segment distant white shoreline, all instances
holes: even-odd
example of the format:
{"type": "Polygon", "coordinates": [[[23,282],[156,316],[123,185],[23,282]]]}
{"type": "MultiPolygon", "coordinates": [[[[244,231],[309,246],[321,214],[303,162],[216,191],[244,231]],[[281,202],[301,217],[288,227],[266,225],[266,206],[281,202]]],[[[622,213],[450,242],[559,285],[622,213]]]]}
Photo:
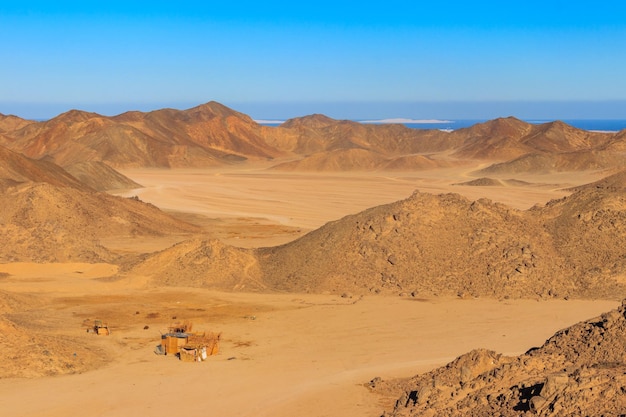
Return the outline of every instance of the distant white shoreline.
{"type": "Polygon", "coordinates": [[[285,122],[284,120],[268,120],[256,119],[253,121],[259,124],[281,124],[285,122]]]}
{"type": "MultiPolygon", "coordinates": [[[[420,119],[398,118],[390,118],[386,119],[360,120],[354,120],[359,123],[370,124],[441,124],[456,123],[452,120],[428,119],[420,119]]],[[[259,124],[281,124],[285,122],[285,120],[275,120],[255,119],[254,121],[259,124]]]]}

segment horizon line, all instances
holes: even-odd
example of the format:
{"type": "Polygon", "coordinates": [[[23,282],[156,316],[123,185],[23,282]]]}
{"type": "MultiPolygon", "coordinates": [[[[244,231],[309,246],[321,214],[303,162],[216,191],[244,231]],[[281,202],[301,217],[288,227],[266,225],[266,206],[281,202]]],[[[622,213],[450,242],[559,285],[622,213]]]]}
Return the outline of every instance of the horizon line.
{"type": "Polygon", "coordinates": [[[608,100],[502,100],[410,101],[297,101],[283,102],[271,101],[239,102],[227,100],[210,100],[200,103],[188,101],[148,102],[102,102],[98,103],[20,102],[5,100],[0,101],[0,113],[28,119],[50,119],[68,111],[77,110],[96,113],[105,116],[116,116],[129,111],[148,112],[167,108],[179,110],[186,110],[209,102],[214,101],[259,120],[279,120],[315,114],[323,114],[336,119],[343,119],[379,122],[385,120],[414,120],[416,124],[439,120],[487,120],[511,116],[521,119],[554,120],[619,120],[626,119],[626,100],[608,100]]]}

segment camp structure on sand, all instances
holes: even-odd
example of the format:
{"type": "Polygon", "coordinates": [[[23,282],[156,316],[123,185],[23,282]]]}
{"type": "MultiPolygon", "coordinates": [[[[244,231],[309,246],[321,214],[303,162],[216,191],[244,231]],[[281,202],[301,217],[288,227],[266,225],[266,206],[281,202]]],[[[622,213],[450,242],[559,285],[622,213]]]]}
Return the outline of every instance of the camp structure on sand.
{"type": "Polygon", "coordinates": [[[168,332],[161,335],[161,343],[155,347],[155,353],[162,355],[177,355],[182,361],[189,362],[200,362],[207,359],[207,357],[217,354],[219,350],[219,341],[222,333],[217,334],[210,332],[192,332],[193,323],[185,322],[186,323],[172,325],[168,328],[168,332]]]}
{"type": "Polygon", "coordinates": [[[98,319],[94,320],[94,325],[90,328],[87,329],[88,334],[90,332],[96,333],[94,334],[98,335],[110,335],[110,330],[107,323],[105,323],[101,320],[98,319]]]}

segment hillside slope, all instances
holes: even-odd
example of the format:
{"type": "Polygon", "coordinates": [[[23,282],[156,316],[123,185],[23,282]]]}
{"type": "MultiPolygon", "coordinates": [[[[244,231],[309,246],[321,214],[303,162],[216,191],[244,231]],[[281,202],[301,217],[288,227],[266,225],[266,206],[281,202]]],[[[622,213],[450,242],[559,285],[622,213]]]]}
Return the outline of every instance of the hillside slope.
{"type": "Polygon", "coordinates": [[[154,206],[132,198],[122,198],[103,193],[66,187],[57,187],[47,183],[31,183],[0,193],[0,206],[4,208],[0,214],[0,234],[3,244],[0,248],[0,262],[111,262],[116,260],[117,256],[101,244],[101,238],[116,237],[161,236],[165,234],[189,235],[200,231],[198,227],[174,219],[154,206]]]}

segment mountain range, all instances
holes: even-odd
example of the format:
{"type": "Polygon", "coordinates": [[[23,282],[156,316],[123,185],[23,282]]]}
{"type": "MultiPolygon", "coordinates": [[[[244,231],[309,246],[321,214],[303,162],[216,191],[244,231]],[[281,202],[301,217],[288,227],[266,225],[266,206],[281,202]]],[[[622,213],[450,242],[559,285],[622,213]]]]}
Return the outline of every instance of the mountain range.
{"type": "Polygon", "coordinates": [[[527,123],[512,117],[497,119],[449,132],[408,128],[400,124],[380,125],[333,119],[318,114],[291,119],[277,127],[261,126],[247,116],[213,101],[187,110],[163,109],[145,113],[134,111],[111,117],[73,110],[43,122],[28,121],[12,116],[0,115],[0,145],[34,159],[51,161],[63,167],[86,162],[102,162],[114,168],[145,167],[210,167],[236,164],[246,161],[271,161],[275,169],[316,171],[321,170],[419,170],[465,163],[469,160],[486,161],[485,173],[501,173],[539,170],[554,171],[606,168],[624,165],[626,146],[626,131],[615,133],[603,133],[580,130],[559,121],[537,125],[527,123]]]}

